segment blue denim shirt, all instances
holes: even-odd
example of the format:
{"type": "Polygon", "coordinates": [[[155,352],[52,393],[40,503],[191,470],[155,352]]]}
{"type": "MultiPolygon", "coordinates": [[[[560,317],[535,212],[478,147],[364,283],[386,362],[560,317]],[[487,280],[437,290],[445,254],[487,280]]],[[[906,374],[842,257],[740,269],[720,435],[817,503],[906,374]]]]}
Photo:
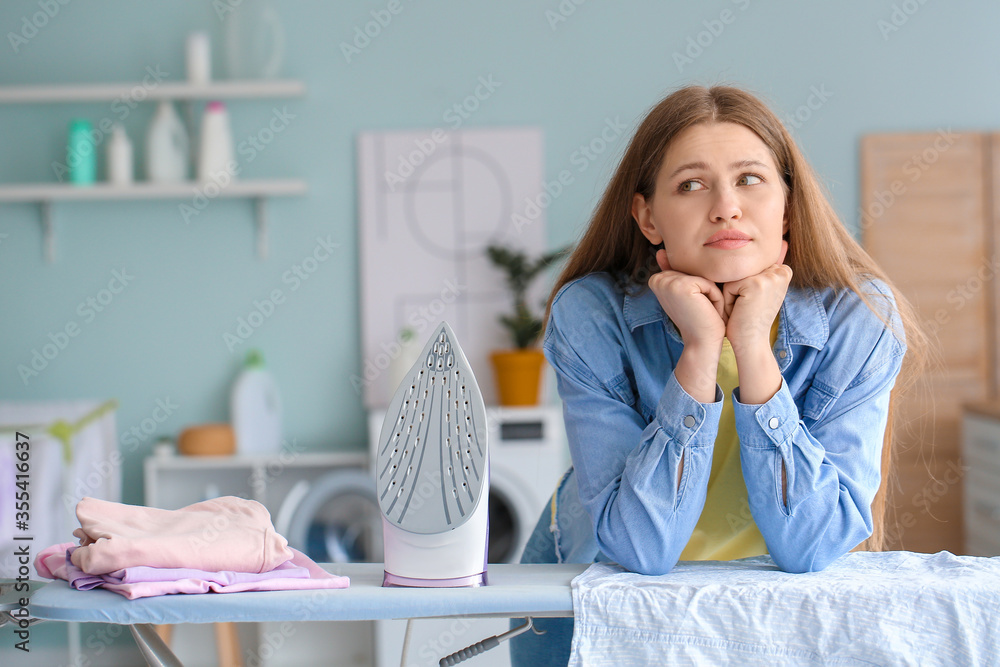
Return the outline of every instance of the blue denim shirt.
{"type": "MultiPolygon", "coordinates": [[[[715,403],[699,403],[683,390],[673,373],[684,344],[652,291],[634,286],[626,290],[607,273],[594,273],[567,284],[554,298],[544,341],[545,356],[556,371],[580,501],[589,516],[598,548],[610,559],[635,572],[658,575],[671,570],[688,541],[703,509],[722,405],[722,392],[717,386],[715,403]],[[685,460],[679,486],[678,471],[682,454],[685,460]]],[[[780,311],[774,354],[784,381],[778,391],[766,404],[740,404],[738,387],[733,394],[736,427],[740,441],[741,463],[752,515],[777,566],[788,572],[818,571],[872,534],[871,504],[880,483],[880,461],[891,391],[906,348],[892,296],[886,285],[874,281],[862,284],[879,317],[852,290],[789,288],[780,311]],[[782,490],[782,465],[787,479],[787,496],[782,490]]]]}

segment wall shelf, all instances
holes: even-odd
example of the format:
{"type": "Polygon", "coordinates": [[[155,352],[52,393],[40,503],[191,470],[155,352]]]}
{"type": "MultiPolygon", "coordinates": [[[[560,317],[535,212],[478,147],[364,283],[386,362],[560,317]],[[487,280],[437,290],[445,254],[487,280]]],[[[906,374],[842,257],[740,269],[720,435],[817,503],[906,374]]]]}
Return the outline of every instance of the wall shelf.
{"type": "Polygon", "coordinates": [[[222,80],[200,85],[183,82],[163,82],[154,84],[134,83],[114,83],[0,86],[0,104],[31,103],[59,103],[111,101],[120,98],[130,98],[136,101],[157,100],[251,99],[256,98],[295,97],[305,95],[305,86],[303,82],[292,80],[222,80]],[[145,91],[142,99],[135,95],[136,88],[145,91]]]}
{"type": "MultiPolygon", "coordinates": [[[[257,255],[264,260],[267,255],[267,222],[266,203],[268,197],[303,195],[307,185],[301,180],[275,180],[232,181],[226,187],[192,182],[173,184],[136,183],[128,186],[118,186],[107,183],[79,186],[66,183],[37,183],[0,185],[0,203],[37,202],[40,206],[44,238],[44,253],[48,263],[55,260],[55,239],[51,210],[52,203],[62,201],[110,201],[168,199],[184,200],[200,194],[210,200],[216,198],[246,198],[253,199],[257,234],[257,255]]],[[[241,99],[297,97],[305,94],[304,82],[293,80],[222,80],[200,85],[183,82],[158,81],[148,84],[145,79],[134,83],[103,83],[0,86],[0,104],[99,102],[127,99],[137,101],[177,100],[188,103],[193,100],[241,99]]],[[[191,126],[190,104],[186,105],[191,126]]]]}
{"type": "MultiPolygon", "coordinates": [[[[207,186],[197,182],[189,181],[175,184],[163,183],[137,182],[127,186],[114,185],[107,183],[96,183],[86,186],[80,186],[67,183],[0,184],[0,202],[87,201],[161,199],[180,199],[192,197],[200,191],[204,192],[207,186]]],[[[289,179],[280,180],[234,180],[225,187],[218,188],[218,195],[208,198],[241,198],[303,195],[307,189],[304,181],[289,179]]],[[[216,191],[214,185],[210,191],[216,191]]]]}
{"type": "Polygon", "coordinates": [[[282,180],[234,180],[224,187],[219,187],[214,183],[189,182],[170,184],[139,182],[126,186],[98,183],[87,186],[79,186],[66,183],[33,183],[0,185],[0,203],[40,203],[44,237],[45,257],[51,263],[55,257],[55,236],[51,213],[51,203],[66,201],[191,200],[200,195],[208,200],[218,199],[246,198],[254,201],[258,256],[264,260],[267,255],[267,224],[266,203],[267,197],[304,195],[307,190],[306,182],[299,180],[286,179],[282,180]]]}

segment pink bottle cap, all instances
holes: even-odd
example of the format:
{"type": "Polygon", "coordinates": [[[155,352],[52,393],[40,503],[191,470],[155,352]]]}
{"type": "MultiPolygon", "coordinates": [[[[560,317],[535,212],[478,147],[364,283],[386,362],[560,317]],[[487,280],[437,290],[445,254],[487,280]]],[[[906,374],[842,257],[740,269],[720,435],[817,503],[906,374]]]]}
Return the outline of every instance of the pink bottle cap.
{"type": "Polygon", "coordinates": [[[210,112],[216,112],[225,110],[225,106],[223,102],[219,101],[212,101],[207,104],[206,110],[210,112]]]}

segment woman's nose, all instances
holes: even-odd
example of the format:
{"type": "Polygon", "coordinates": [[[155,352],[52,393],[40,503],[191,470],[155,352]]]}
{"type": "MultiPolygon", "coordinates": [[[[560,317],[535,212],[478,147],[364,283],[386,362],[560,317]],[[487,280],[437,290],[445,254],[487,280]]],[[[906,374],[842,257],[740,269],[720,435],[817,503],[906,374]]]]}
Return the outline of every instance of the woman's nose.
{"type": "Polygon", "coordinates": [[[712,203],[712,207],[710,211],[710,219],[714,222],[724,222],[732,220],[739,220],[742,213],[738,197],[734,189],[725,187],[717,189],[712,203]]]}

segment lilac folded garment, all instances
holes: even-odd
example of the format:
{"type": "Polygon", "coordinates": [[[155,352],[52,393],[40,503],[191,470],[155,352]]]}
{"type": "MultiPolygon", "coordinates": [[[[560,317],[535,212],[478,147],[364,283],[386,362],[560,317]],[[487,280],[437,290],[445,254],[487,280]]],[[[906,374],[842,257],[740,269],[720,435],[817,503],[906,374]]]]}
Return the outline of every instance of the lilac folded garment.
{"type": "Polygon", "coordinates": [[[189,568],[159,568],[144,566],[137,566],[115,571],[104,575],[89,575],[73,565],[71,558],[73,551],[80,547],[71,547],[66,551],[68,580],[73,587],[79,590],[86,590],[107,584],[143,584],[169,582],[193,579],[223,586],[232,586],[274,579],[308,579],[311,575],[307,568],[294,565],[291,559],[268,572],[258,573],[249,573],[229,571],[213,572],[189,568]]]}
{"type": "Polygon", "coordinates": [[[328,573],[299,551],[291,549],[292,559],[267,572],[253,573],[227,571],[211,572],[188,568],[157,568],[142,566],[132,567],[102,575],[88,575],[73,564],[71,556],[77,546],[70,542],[46,548],[36,557],[35,566],[41,577],[66,579],[75,589],[84,590],[100,587],[113,591],[131,599],[178,593],[198,594],[211,592],[228,593],[247,591],[335,589],[349,587],[349,578],[328,573]]]}

